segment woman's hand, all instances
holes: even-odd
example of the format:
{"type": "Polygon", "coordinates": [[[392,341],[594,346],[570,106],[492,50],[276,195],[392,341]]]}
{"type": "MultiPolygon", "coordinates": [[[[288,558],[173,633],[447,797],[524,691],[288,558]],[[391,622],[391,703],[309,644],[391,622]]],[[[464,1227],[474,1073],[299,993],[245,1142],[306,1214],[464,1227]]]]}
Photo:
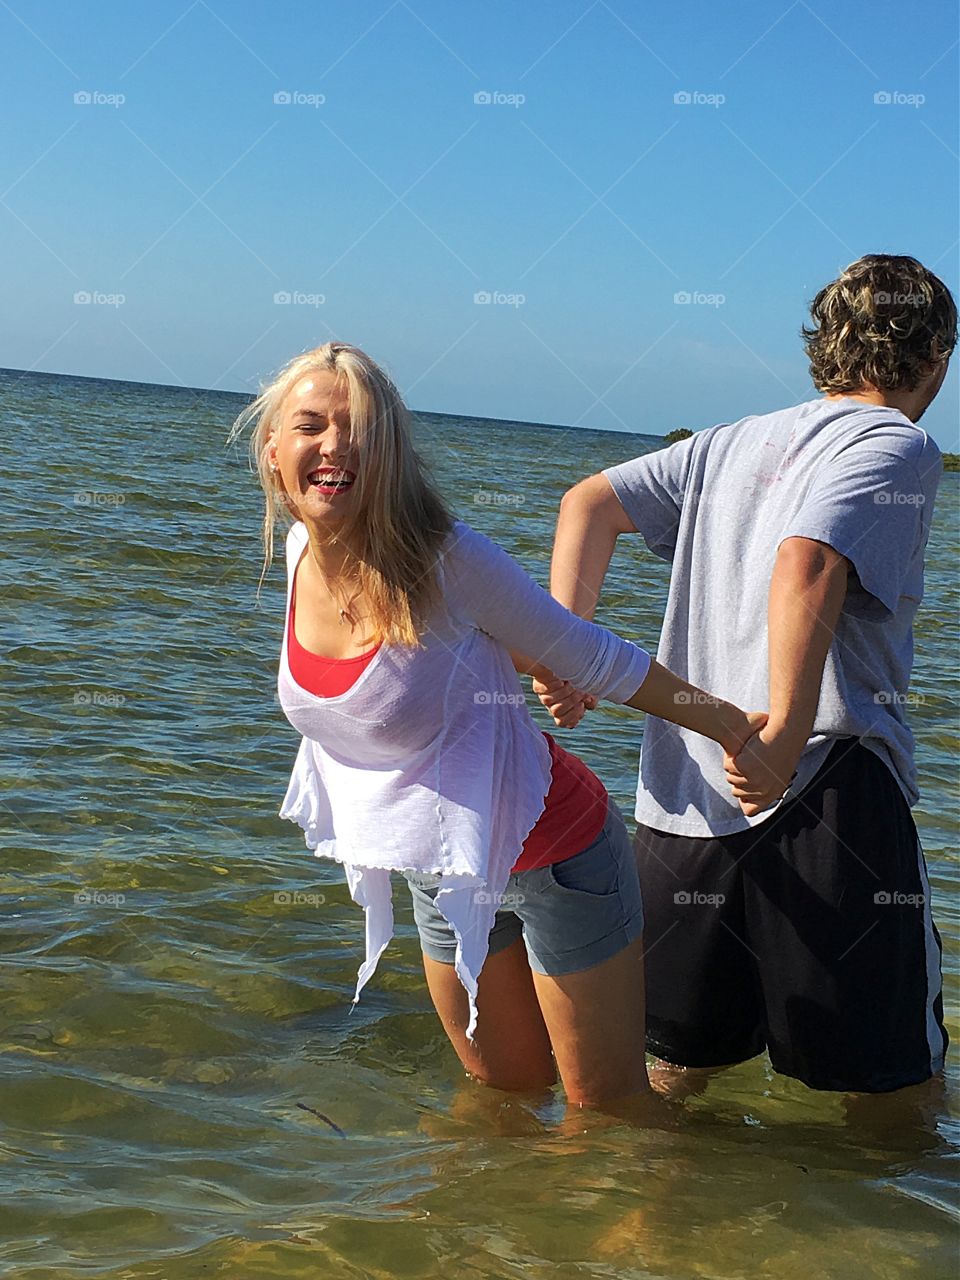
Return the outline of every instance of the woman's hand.
{"type": "Polygon", "coordinates": [[[549,680],[534,678],[532,684],[533,691],[553,717],[557,726],[563,728],[573,728],[579,723],[586,711],[595,709],[598,699],[591,695],[584,694],[577,690],[568,682],[553,676],[549,680]]]}
{"type": "Polygon", "coordinates": [[[733,706],[735,724],[729,725],[729,718],[724,718],[728,726],[721,742],[724,750],[724,759],[725,769],[728,760],[733,761],[743,752],[746,746],[756,741],[756,736],[768,722],[768,714],[764,712],[743,712],[733,706]]]}

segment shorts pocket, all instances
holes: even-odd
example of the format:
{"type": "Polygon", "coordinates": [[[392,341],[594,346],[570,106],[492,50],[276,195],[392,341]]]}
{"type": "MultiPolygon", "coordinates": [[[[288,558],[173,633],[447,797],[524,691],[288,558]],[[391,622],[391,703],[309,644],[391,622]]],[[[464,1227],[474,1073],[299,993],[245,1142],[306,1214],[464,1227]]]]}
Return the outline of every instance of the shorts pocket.
{"type": "Polygon", "coordinates": [[[584,894],[594,897],[614,897],[620,890],[620,866],[615,844],[610,840],[606,828],[600,838],[581,852],[545,868],[553,885],[566,892],[584,894]]]}

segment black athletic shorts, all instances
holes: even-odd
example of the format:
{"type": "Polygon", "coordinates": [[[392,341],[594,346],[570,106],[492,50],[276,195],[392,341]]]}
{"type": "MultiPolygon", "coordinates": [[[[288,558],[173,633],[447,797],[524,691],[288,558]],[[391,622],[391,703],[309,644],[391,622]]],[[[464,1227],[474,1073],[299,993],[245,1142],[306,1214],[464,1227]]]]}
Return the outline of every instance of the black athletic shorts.
{"type": "Polygon", "coordinates": [[[940,939],[931,919],[930,890],[922,851],[908,804],[887,765],[855,738],[838,739],[822,768],[806,788],[757,827],[721,838],[694,838],[637,827],[636,844],[644,906],[648,1051],[667,1062],[700,1067],[739,1063],[768,1049],[774,1069],[817,1089],[880,1093],[922,1082],[942,1068],[948,1037],[943,1025],[940,939]]]}

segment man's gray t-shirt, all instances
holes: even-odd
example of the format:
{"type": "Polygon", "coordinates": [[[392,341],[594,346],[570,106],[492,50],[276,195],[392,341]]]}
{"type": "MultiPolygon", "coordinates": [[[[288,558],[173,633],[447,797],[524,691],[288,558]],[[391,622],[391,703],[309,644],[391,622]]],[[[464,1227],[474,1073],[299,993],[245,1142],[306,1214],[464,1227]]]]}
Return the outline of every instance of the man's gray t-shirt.
{"type": "MultiPolygon", "coordinates": [[[[662,664],[700,688],[751,710],[766,710],[769,698],[767,612],[769,588],[779,543],[794,535],[827,543],[851,562],[847,596],[826,662],[814,727],[787,798],[801,790],[820,768],[837,737],[855,736],[889,765],[911,806],[918,800],[912,736],[903,712],[912,661],[912,622],[923,592],[923,560],[942,463],[940,450],[925,432],[898,411],[845,398],[813,400],[781,411],[718,426],[604,472],[633,524],[656,555],[672,563],[670,590],[657,657],[662,664]]],[[[647,717],[642,746],[636,820],[658,830],[700,837],[724,835],[767,821],[775,808],[747,819],[732,796],[723,771],[721,748],[715,742],[655,717],[647,717]]]]}

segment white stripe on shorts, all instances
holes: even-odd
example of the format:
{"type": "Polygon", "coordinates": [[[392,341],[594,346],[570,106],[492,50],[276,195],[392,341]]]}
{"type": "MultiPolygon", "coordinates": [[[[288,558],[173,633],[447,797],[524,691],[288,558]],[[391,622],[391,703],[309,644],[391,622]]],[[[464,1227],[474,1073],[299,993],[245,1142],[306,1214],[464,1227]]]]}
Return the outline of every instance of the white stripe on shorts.
{"type": "Polygon", "coordinates": [[[942,991],[941,953],[933,927],[931,893],[922,847],[918,837],[917,844],[918,866],[923,893],[923,908],[924,945],[926,965],[926,1028],[930,1059],[931,1072],[936,1073],[943,1068],[945,1054],[944,1033],[938,1022],[933,1004],[942,991]]]}

